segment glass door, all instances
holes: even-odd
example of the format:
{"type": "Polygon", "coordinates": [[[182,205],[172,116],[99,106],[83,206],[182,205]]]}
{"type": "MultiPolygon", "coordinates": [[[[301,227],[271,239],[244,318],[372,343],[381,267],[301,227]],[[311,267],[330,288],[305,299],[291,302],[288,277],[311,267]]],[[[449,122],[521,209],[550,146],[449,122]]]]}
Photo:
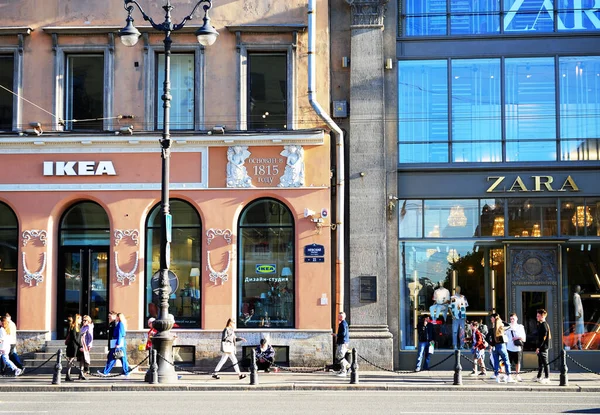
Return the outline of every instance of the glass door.
{"type": "MultiPolygon", "coordinates": [[[[551,309],[552,299],[552,288],[543,286],[537,287],[526,286],[517,288],[517,314],[520,322],[525,327],[526,337],[526,341],[524,347],[524,351],[531,351],[535,352],[537,339],[537,310],[542,308],[548,311],[551,309]]],[[[550,312],[546,319],[550,327],[553,328],[553,317],[550,312]]]]}
{"type": "Polygon", "coordinates": [[[108,272],[109,268],[108,253],[108,248],[104,247],[95,248],[85,247],[63,247],[59,274],[59,309],[57,318],[61,329],[57,332],[61,338],[65,338],[67,330],[67,318],[76,314],[89,315],[94,323],[94,337],[102,339],[107,337],[108,289],[108,272]]]}

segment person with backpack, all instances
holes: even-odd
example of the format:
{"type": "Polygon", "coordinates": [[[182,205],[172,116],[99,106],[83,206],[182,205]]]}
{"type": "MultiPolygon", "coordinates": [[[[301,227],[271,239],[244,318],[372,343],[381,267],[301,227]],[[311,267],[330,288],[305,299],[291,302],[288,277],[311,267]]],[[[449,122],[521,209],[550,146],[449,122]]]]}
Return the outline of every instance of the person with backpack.
{"type": "Polygon", "coordinates": [[[471,321],[472,343],[472,351],[474,359],[474,365],[470,376],[475,376],[477,375],[482,376],[486,376],[486,371],[484,359],[485,355],[485,350],[488,345],[483,335],[479,330],[479,321],[471,321]],[[481,371],[477,374],[478,368],[478,364],[481,369],[481,371]]]}
{"type": "Polygon", "coordinates": [[[508,340],[505,332],[505,328],[501,318],[498,313],[493,313],[490,317],[492,324],[490,332],[490,344],[493,348],[494,366],[494,374],[498,383],[504,382],[507,383],[512,383],[516,382],[511,375],[509,359],[506,347],[506,344],[508,340]],[[504,368],[506,376],[500,376],[500,360],[504,361],[504,368]]]}
{"type": "Polygon", "coordinates": [[[537,327],[537,345],[536,352],[538,356],[538,373],[534,381],[546,384],[549,383],[548,353],[551,346],[551,333],[549,325],[546,321],[547,313],[546,309],[538,309],[536,316],[538,322],[537,327]],[[544,372],[544,378],[542,378],[542,369],[544,372]]]}

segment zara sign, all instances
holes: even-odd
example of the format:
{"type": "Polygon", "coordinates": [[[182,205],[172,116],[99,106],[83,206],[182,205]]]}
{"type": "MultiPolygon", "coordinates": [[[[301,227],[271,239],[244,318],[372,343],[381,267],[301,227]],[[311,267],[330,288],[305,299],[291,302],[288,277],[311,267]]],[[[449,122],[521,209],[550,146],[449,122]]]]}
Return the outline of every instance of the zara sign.
{"type": "MultiPolygon", "coordinates": [[[[555,18],[553,0],[534,1],[530,0],[515,0],[508,10],[504,19],[504,29],[506,32],[511,31],[535,31],[538,21],[549,18],[552,22],[555,18]],[[512,24],[516,16],[520,16],[521,22],[512,24]]],[[[600,0],[586,0],[584,5],[584,0],[568,0],[560,3],[567,3],[560,7],[560,13],[556,13],[557,23],[557,27],[559,31],[592,29],[590,28],[600,29],[600,0]],[[561,18],[561,14],[569,17],[572,27],[568,27],[561,18]],[[593,5],[589,3],[593,1],[593,5]]]]}
{"type": "Polygon", "coordinates": [[[103,176],[102,175],[115,176],[116,172],[114,167],[112,161],[101,161],[97,162],[91,161],[59,161],[55,162],[51,161],[43,161],[43,175],[46,176],[103,176]]]}

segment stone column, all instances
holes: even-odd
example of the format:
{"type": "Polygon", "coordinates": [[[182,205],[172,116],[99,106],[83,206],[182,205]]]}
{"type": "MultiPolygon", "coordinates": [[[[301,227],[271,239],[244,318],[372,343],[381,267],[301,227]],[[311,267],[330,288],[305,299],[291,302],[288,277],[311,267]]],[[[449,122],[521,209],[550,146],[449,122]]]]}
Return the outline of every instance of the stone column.
{"type": "MultiPolygon", "coordinates": [[[[386,0],[347,0],[351,7],[351,32],[349,150],[349,211],[350,215],[349,238],[349,285],[348,298],[351,347],[356,347],[359,354],[375,364],[389,369],[393,369],[393,339],[387,324],[387,250],[387,218],[386,151],[384,117],[384,50],[383,23],[386,0]],[[361,276],[375,276],[377,284],[376,301],[368,303],[361,299],[361,276]]],[[[366,366],[364,361],[359,361],[361,365],[366,366]]]]}

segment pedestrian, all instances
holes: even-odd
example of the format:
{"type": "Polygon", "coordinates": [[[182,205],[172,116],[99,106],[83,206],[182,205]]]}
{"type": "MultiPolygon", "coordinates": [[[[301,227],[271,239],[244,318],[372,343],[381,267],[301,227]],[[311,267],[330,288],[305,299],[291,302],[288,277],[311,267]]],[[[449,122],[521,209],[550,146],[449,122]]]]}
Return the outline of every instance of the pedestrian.
{"type": "Polygon", "coordinates": [[[5,366],[9,368],[14,372],[15,376],[18,376],[22,374],[22,370],[15,365],[9,358],[10,348],[10,326],[8,320],[4,315],[0,319],[0,359],[5,366]]]}
{"type": "Polygon", "coordinates": [[[91,362],[90,354],[93,344],[93,335],[94,325],[92,321],[90,316],[84,315],[82,319],[81,337],[83,358],[81,362],[83,367],[84,374],[89,374],[90,360],[91,362]]]}
{"type": "Polygon", "coordinates": [[[524,326],[518,323],[518,318],[515,312],[509,315],[510,325],[507,331],[508,340],[507,347],[510,364],[514,366],[515,380],[519,382],[523,381],[520,375],[520,369],[522,357],[522,352],[523,346],[526,340],[526,334],[524,326]]]}
{"type": "Polygon", "coordinates": [[[258,370],[264,370],[266,374],[270,372],[270,368],[274,362],[275,351],[273,347],[269,344],[266,338],[262,338],[259,345],[255,349],[256,353],[258,370]]]}
{"type": "Polygon", "coordinates": [[[538,372],[537,377],[533,380],[544,384],[549,383],[548,354],[548,351],[551,346],[551,333],[549,325],[546,321],[547,313],[546,309],[538,309],[536,314],[537,322],[537,335],[536,352],[538,356],[538,372]],[[542,369],[544,372],[544,378],[542,378],[542,369]]]}
{"type": "Polygon", "coordinates": [[[107,331],[108,339],[109,357],[110,355],[110,349],[114,349],[114,348],[116,344],[117,343],[113,342],[113,337],[114,329],[116,325],[116,321],[117,313],[116,311],[110,311],[108,315],[108,319],[109,323],[107,331]]]}
{"type": "Polygon", "coordinates": [[[418,343],[418,352],[415,372],[419,372],[421,369],[428,370],[430,361],[430,346],[433,347],[434,341],[434,337],[433,326],[430,320],[430,316],[425,315],[417,325],[418,343]]]}
{"type": "Polygon", "coordinates": [[[149,318],[147,322],[148,324],[149,330],[147,334],[147,339],[145,349],[149,352],[152,348],[152,338],[156,335],[158,331],[154,328],[153,327],[153,323],[156,319],[152,317],[150,318],[149,318]]]}
{"type": "Polygon", "coordinates": [[[7,312],[5,316],[9,326],[10,332],[9,336],[10,340],[10,347],[9,358],[22,372],[26,371],[17,353],[17,329],[16,325],[12,320],[11,315],[7,312]]]}
{"type": "Polygon", "coordinates": [[[123,375],[128,377],[130,372],[127,356],[127,349],[126,336],[127,324],[126,319],[123,313],[117,313],[116,316],[115,324],[112,336],[112,343],[115,346],[109,351],[109,355],[107,363],[103,371],[97,371],[98,375],[105,376],[109,375],[116,362],[119,358],[122,362],[123,375]]]}
{"type": "Polygon", "coordinates": [[[471,373],[472,376],[478,375],[479,376],[486,376],[485,360],[484,362],[485,354],[485,350],[487,347],[487,343],[484,338],[483,334],[479,330],[479,322],[475,321],[471,322],[472,342],[472,352],[474,360],[474,364],[473,369],[471,373]],[[482,369],[478,374],[478,365],[482,369]]]}
{"type": "MultiPolygon", "coordinates": [[[[72,382],[74,378],[71,378],[71,371],[74,366],[76,361],[80,362],[83,358],[83,351],[81,339],[81,315],[76,314],[75,317],[69,316],[67,320],[68,324],[67,336],[65,341],[67,362],[67,370],[65,380],[67,382],[72,382]]],[[[86,380],[86,378],[81,368],[80,367],[79,380],[86,380]]]]}
{"type": "Polygon", "coordinates": [[[498,383],[504,382],[507,383],[512,383],[516,382],[511,376],[509,359],[507,353],[506,344],[508,340],[505,331],[504,325],[498,313],[494,313],[490,316],[492,325],[490,332],[491,346],[493,346],[494,368],[494,374],[498,383]],[[506,375],[506,377],[499,374],[500,364],[500,358],[503,361],[506,375]]]}
{"type": "Polygon", "coordinates": [[[338,319],[339,323],[337,331],[337,336],[334,332],[332,335],[336,336],[336,360],[340,362],[341,369],[336,376],[345,377],[349,372],[350,365],[346,358],[346,355],[349,349],[349,332],[348,325],[346,320],[346,315],[343,311],[338,313],[338,319]]]}
{"type": "Polygon", "coordinates": [[[239,379],[243,379],[247,376],[241,373],[238,365],[238,361],[235,354],[236,350],[236,341],[246,342],[246,339],[241,337],[236,337],[234,328],[235,324],[235,319],[229,318],[223,331],[221,337],[221,346],[220,350],[222,354],[221,358],[212,374],[212,378],[216,379],[220,379],[218,373],[227,359],[230,359],[233,365],[235,371],[238,375],[239,379]]]}

